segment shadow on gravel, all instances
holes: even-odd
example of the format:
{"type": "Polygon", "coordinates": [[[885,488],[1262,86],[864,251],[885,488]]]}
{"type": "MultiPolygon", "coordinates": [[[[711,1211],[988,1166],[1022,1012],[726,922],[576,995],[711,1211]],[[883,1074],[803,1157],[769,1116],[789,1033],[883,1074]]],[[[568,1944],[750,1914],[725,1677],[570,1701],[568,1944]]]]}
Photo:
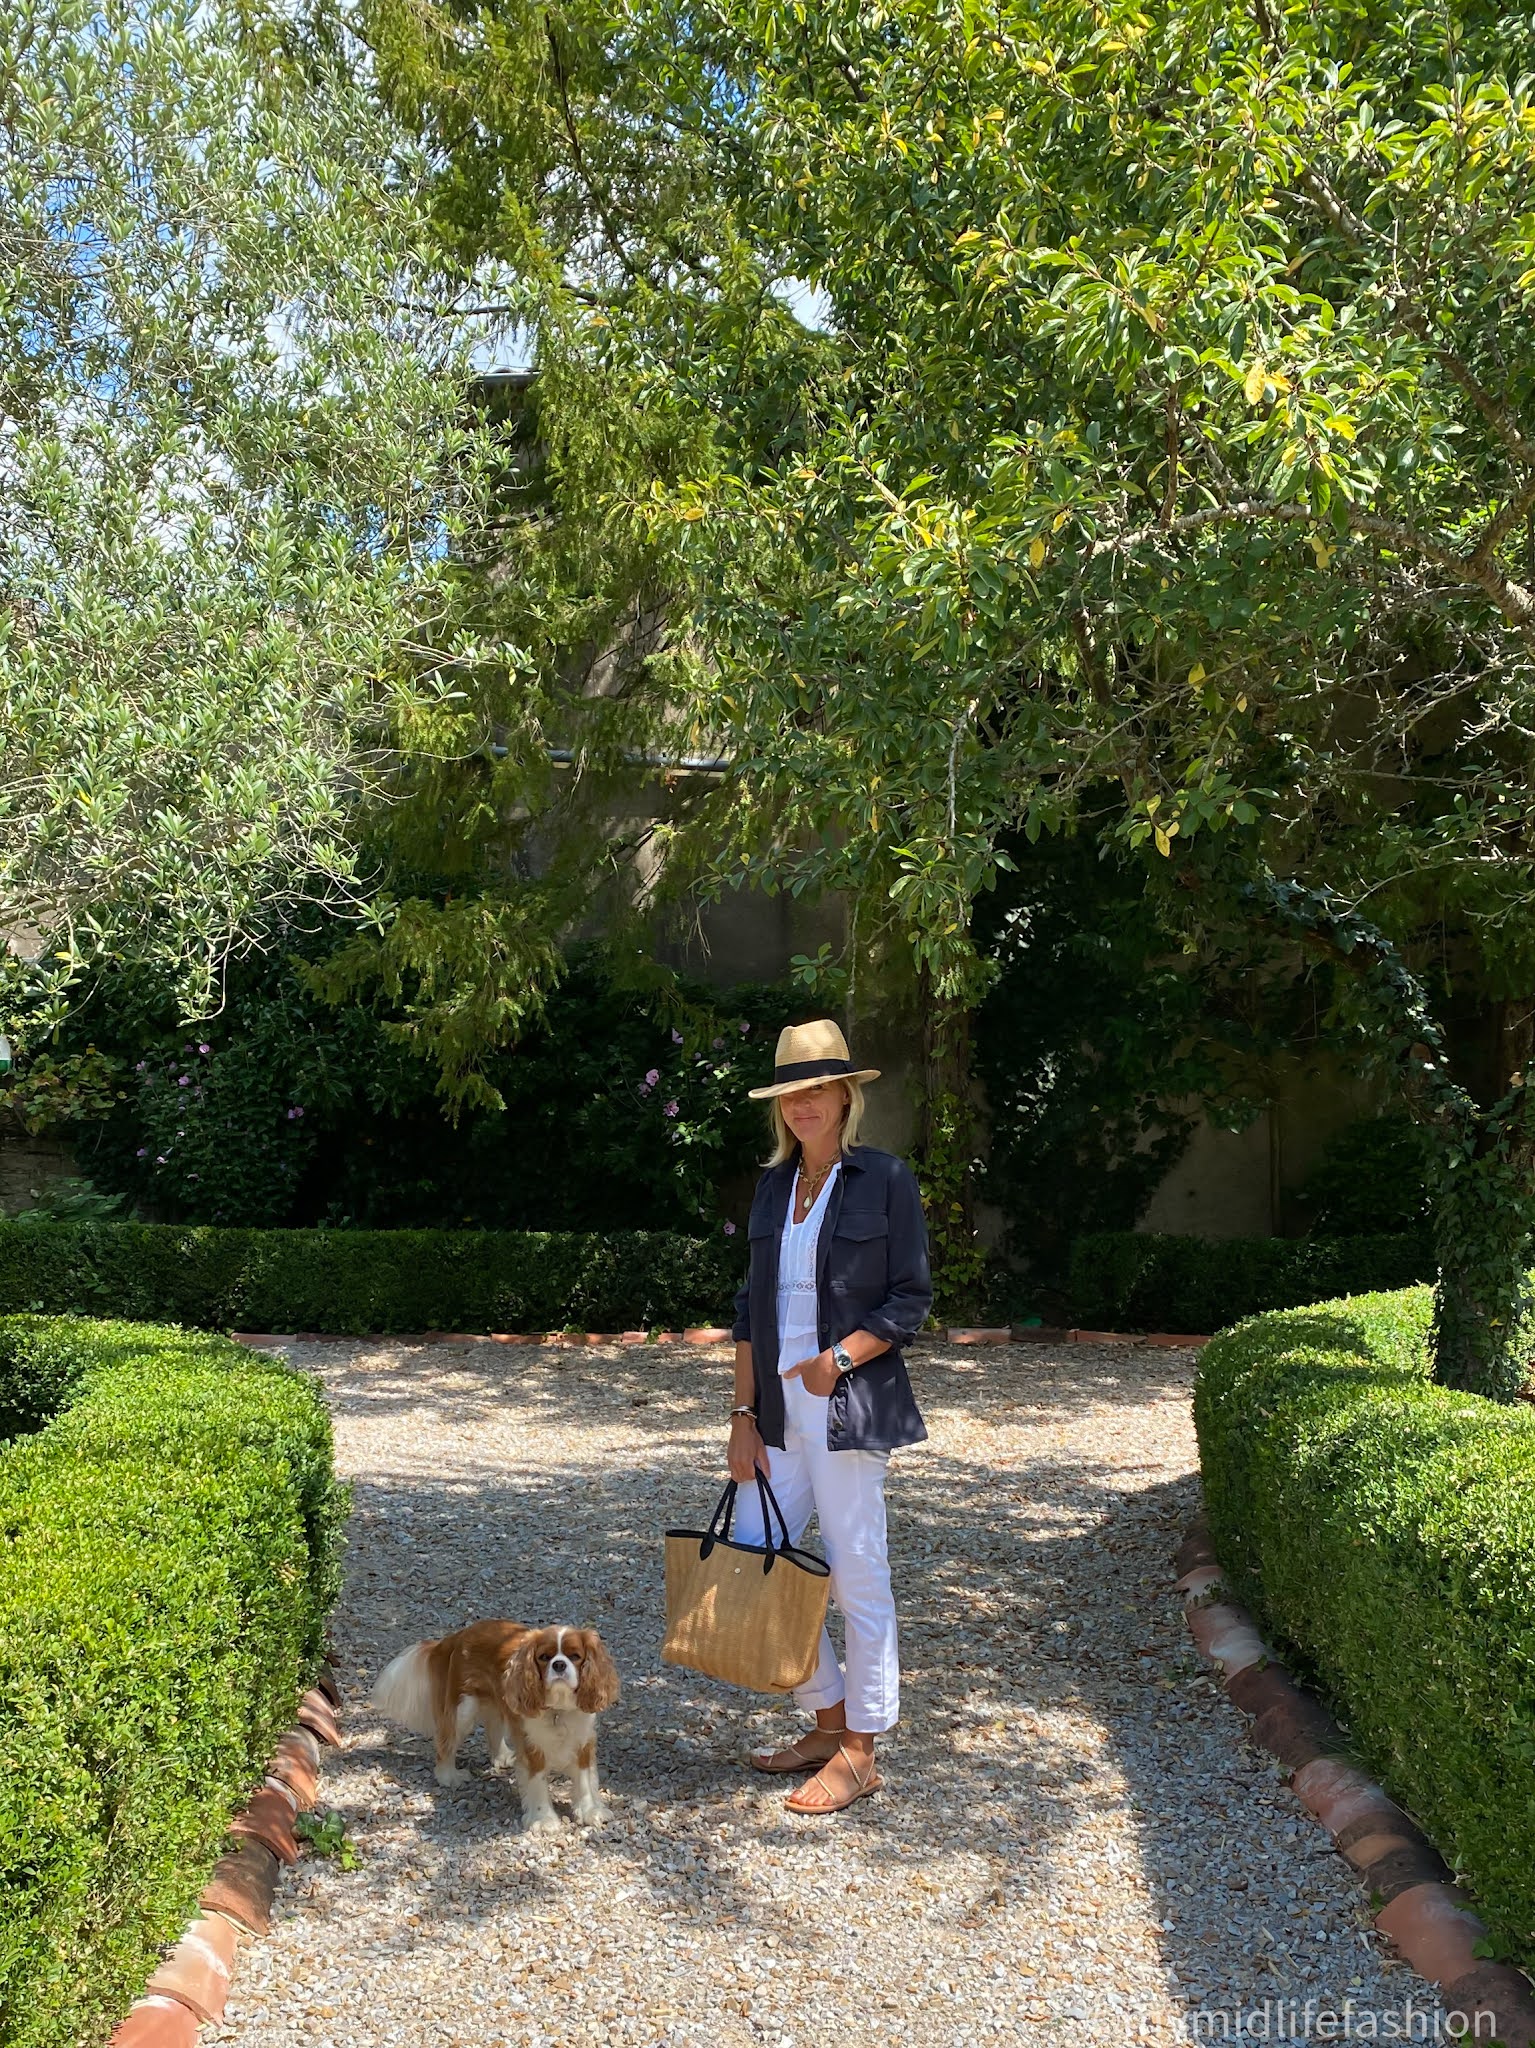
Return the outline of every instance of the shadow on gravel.
{"type": "MultiPolygon", "coordinates": [[[[1353,1879],[1294,1808],[1271,1765],[1242,1748],[1240,1717],[1202,1672],[1172,1587],[1172,1556],[1198,1501],[1197,1476],[1141,1481],[1145,1467],[1083,1459],[1067,1436],[1021,1457],[1000,1438],[997,1461],[955,1458],[930,1444],[897,1458],[888,1495],[905,1679],[903,1728],[888,1749],[890,1791],[834,1822],[794,1822],[778,1805],[784,1787],[744,1769],[743,1752],[783,1733],[787,1712],[660,1664],[662,1529],[704,1519],[721,1482],[718,1420],[729,1372],[721,1356],[473,1347],[432,1346],[433,1372],[452,1377],[425,1402],[461,1424],[514,1411],[527,1425],[530,1467],[515,1474],[356,1476],[346,1592],[336,1625],[350,1693],[350,1754],[374,1754],[398,1783],[429,1857],[505,1861],[518,1807],[510,1774],[490,1776],[480,1735],[462,1752],[475,1780],[449,1793],[434,1786],[425,1742],[382,1729],[363,1702],[373,1673],[402,1644],[488,1614],[597,1625],[624,1672],[625,1694],[599,1738],[604,1786],[647,1831],[594,1830],[588,1850],[612,1865],[615,1897],[641,1889],[683,1929],[723,1921],[767,1931],[780,1911],[742,1873],[792,1859],[801,1830],[852,1829],[871,1866],[913,1869],[939,1849],[965,1851],[983,1870],[953,1924],[971,1930],[1049,1892],[1053,1866],[1095,1805],[1108,1812],[1130,1789],[1148,1920],[1158,1928],[1168,1982],[1192,2004],[1339,1992],[1374,1953],[1354,1944],[1353,1879]],[[1051,1709],[1073,1710],[1104,1732],[1097,1762],[1050,1731],[1051,1709]],[[602,1452],[603,1423],[629,1428],[654,1416],[654,1446],[602,1452]],[[710,1873],[703,1904],[672,1881],[676,1866],[710,1873]],[[920,1782],[933,1797],[922,1809],[902,1801],[901,1786],[920,1782]],[[587,1441],[579,1460],[551,1461],[576,1435],[587,1441]],[[534,1454],[547,1428],[549,1463],[534,1454]]],[[[929,1420],[959,1409],[972,1432],[1108,1404],[1183,1400],[1191,1377],[1187,1355],[1016,1349],[1003,1354],[920,1354],[913,1360],[929,1420]]],[[[408,1353],[402,1363],[320,1362],[336,1416],[422,1408],[408,1353]]],[[[558,1903],[561,1876],[528,1854],[514,1873],[528,1897],[558,1903]]],[[[449,1888],[422,1888],[418,1909],[428,1927],[459,1911],[449,1888]]]]}

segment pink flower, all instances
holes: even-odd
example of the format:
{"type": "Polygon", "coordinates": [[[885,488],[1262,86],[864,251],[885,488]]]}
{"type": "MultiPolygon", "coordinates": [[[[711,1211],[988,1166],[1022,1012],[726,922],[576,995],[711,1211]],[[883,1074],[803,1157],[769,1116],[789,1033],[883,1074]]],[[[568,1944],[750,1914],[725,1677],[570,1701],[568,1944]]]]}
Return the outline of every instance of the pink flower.
{"type": "Polygon", "coordinates": [[[724,1040],[717,1036],[711,1040],[711,1049],[718,1050],[723,1046],[724,1040]]]}
{"type": "Polygon", "coordinates": [[[674,1027],[671,1032],[671,1038],[673,1043],[679,1045],[683,1043],[683,1034],[674,1027]]]}
{"type": "Polygon", "coordinates": [[[660,1078],[659,1070],[653,1067],[645,1074],[642,1085],[647,1090],[656,1086],[660,1078]]]}
{"type": "Polygon", "coordinates": [[[742,1036],[749,1035],[751,1027],[747,1021],[741,1021],[739,1028],[742,1036]]]}
{"type": "Polygon", "coordinates": [[[663,1114],[669,1118],[675,1118],[679,1112],[679,1103],[674,1099],[669,1101],[664,1105],[663,1114]]]}
{"type": "Polygon", "coordinates": [[[723,1232],[727,1237],[734,1236],[737,1232],[737,1226],[731,1221],[726,1221],[723,1226],[723,1232]]]}
{"type": "Polygon", "coordinates": [[[186,1087],[190,1085],[190,1077],[186,1075],[181,1075],[178,1079],[177,1083],[178,1087],[186,1087]]]}
{"type": "Polygon", "coordinates": [[[304,1114],[304,1110],[302,1106],[297,1106],[289,1109],[287,1113],[288,1120],[292,1120],[301,1119],[304,1114]]]}
{"type": "Polygon", "coordinates": [[[139,1158],[147,1157],[147,1147],[140,1147],[135,1155],[139,1158]]]}
{"type": "Polygon", "coordinates": [[[210,1044],[205,1042],[200,1042],[197,1047],[197,1051],[203,1055],[209,1054],[211,1050],[210,1044]]]}

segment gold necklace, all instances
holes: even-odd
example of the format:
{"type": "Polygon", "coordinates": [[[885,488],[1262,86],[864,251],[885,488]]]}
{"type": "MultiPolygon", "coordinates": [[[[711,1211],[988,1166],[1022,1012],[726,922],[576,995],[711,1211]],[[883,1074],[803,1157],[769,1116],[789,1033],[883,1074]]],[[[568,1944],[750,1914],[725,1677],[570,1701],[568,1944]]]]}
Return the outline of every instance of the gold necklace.
{"type": "Polygon", "coordinates": [[[803,1159],[799,1168],[799,1200],[803,1205],[803,1213],[807,1214],[817,1198],[820,1189],[836,1162],[835,1157],[814,1173],[807,1176],[803,1159]]]}

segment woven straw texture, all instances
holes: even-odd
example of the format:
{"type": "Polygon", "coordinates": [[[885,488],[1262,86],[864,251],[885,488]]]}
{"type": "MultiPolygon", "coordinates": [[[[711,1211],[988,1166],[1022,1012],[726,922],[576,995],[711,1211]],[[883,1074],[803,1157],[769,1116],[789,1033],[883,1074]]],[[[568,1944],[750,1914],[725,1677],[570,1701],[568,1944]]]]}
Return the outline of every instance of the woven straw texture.
{"type": "Polygon", "coordinates": [[[829,1573],[819,1559],[778,1551],[772,1570],[763,1571],[764,1550],[717,1539],[710,1548],[704,1531],[669,1531],[665,1539],[667,1624],[662,1659],[755,1692],[786,1693],[805,1683],[814,1671],[829,1593],[829,1573]]]}

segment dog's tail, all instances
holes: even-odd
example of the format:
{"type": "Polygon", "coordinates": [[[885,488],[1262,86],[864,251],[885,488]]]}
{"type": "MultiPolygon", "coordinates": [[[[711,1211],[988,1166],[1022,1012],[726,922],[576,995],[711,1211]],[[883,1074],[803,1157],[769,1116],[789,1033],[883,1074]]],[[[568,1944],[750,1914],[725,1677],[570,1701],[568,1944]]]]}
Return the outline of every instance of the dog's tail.
{"type": "Polygon", "coordinates": [[[434,1714],[428,1660],[431,1642],[419,1642],[404,1650],[389,1662],[376,1681],[371,1697],[373,1706],[388,1719],[415,1733],[429,1735],[434,1732],[434,1714]]]}

